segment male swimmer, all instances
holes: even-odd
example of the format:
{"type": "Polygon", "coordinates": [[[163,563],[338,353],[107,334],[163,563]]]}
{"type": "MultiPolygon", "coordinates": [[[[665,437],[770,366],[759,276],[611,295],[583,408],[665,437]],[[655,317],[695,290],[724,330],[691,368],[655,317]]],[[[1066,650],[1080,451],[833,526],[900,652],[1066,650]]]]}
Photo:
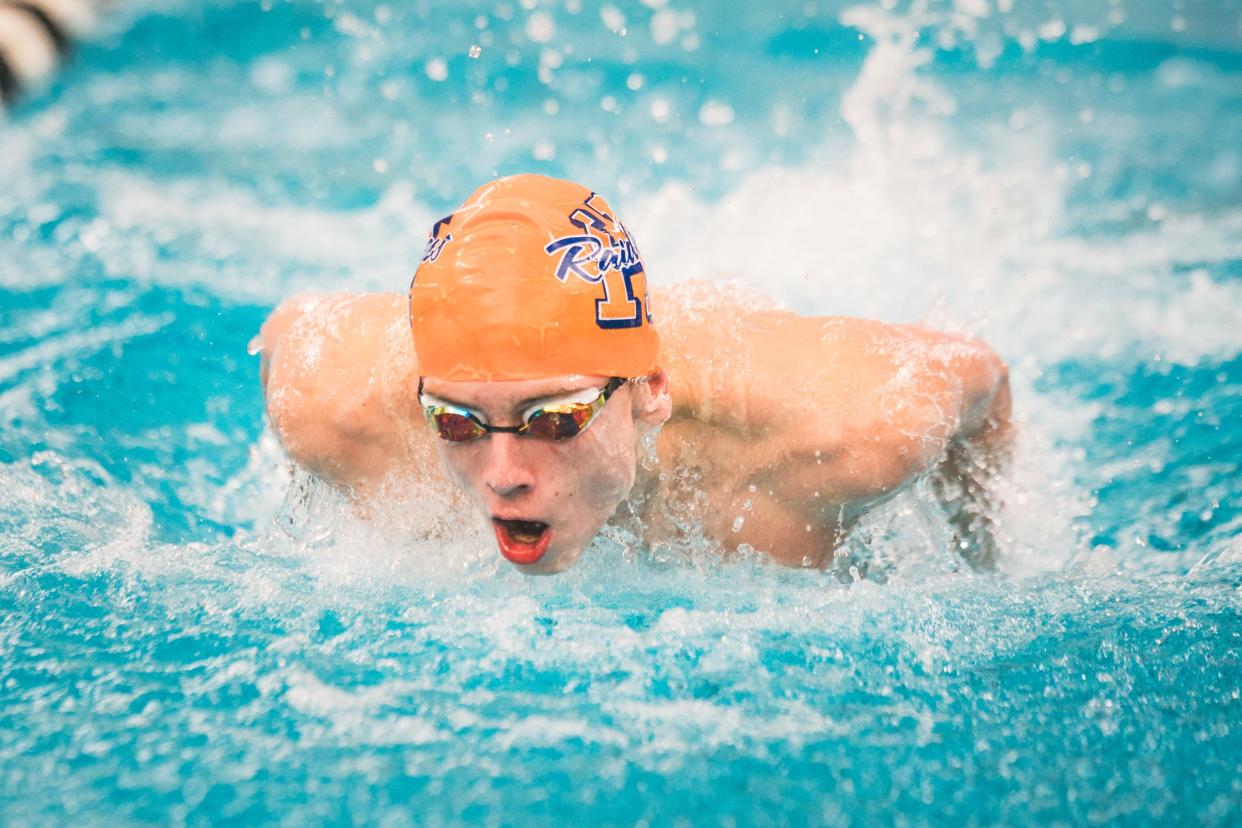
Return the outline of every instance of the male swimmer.
{"type": "Polygon", "coordinates": [[[955,473],[963,455],[997,446],[1007,429],[1010,401],[1005,364],[980,341],[912,326],[753,309],[745,302],[699,288],[658,294],[652,304],[640,252],[612,209],[600,196],[577,184],[532,174],[489,182],[434,227],[408,295],[370,294],[287,300],[261,328],[262,376],[270,421],[291,458],[362,504],[404,484],[450,477],[493,528],[500,553],[525,573],[554,573],[572,566],[609,520],[637,533],[651,547],[704,536],[728,551],[746,545],[792,566],[825,566],[859,515],[926,472],[955,473]]]}

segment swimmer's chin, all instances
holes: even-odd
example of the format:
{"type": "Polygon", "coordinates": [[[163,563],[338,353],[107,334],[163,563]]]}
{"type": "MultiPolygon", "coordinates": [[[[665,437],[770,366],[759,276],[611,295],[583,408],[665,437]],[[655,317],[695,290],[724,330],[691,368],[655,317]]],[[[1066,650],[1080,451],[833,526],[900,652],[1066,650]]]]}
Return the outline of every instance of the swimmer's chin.
{"type": "Polygon", "coordinates": [[[582,557],[583,550],[563,554],[547,554],[538,561],[528,564],[521,564],[506,560],[512,567],[524,575],[535,576],[548,576],[560,574],[574,567],[582,557]]]}
{"type": "Polygon", "coordinates": [[[537,561],[533,561],[528,564],[521,564],[517,561],[511,560],[501,550],[501,556],[509,566],[525,575],[559,575],[563,572],[573,569],[581,559],[583,550],[550,549],[537,561]]]}

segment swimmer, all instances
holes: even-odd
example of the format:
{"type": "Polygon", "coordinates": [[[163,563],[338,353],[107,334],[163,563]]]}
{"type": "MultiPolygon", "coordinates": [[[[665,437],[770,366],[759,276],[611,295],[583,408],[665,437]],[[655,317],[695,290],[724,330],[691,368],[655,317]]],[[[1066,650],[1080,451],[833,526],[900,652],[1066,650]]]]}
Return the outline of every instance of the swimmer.
{"type": "Polygon", "coordinates": [[[649,295],[645,267],[632,237],[604,199],[581,185],[535,175],[520,175],[489,182],[433,228],[408,295],[370,294],[292,298],[278,307],[260,329],[261,375],[271,424],[291,459],[363,505],[411,483],[450,480],[492,527],[500,554],[526,574],[554,573],[572,566],[608,521],[634,533],[650,548],[707,537],[727,552],[750,547],[790,566],[826,566],[860,515],[925,474],[939,475],[941,487],[969,493],[975,481],[961,481],[963,467],[1004,445],[1010,404],[1006,365],[988,346],[970,337],[852,318],[807,317],[697,285],[649,295]]]}

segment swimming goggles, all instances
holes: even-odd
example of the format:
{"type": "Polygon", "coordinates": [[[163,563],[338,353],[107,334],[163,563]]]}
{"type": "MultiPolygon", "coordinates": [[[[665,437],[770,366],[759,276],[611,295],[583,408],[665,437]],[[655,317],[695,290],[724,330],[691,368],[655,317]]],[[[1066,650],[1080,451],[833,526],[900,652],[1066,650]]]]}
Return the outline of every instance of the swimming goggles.
{"type": "Polygon", "coordinates": [[[471,442],[492,433],[510,433],[554,441],[563,441],[576,436],[586,429],[602,410],[610,396],[627,381],[623,378],[614,377],[600,389],[585,389],[585,394],[596,393],[583,399],[563,401],[536,407],[526,412],[520,426],[496,426],[483,422],[476,413],[469,409],[430,397],[425,401],[420,380],[418,395],[428,421],[441,439],[451,442],[471,442]]]}

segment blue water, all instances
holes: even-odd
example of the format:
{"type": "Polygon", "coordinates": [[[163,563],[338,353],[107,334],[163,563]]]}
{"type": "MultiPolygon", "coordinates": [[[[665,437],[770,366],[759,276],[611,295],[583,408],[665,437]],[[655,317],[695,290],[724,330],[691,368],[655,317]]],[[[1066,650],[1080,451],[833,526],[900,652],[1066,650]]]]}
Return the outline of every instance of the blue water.
{"type": "Polygon", "coordinates": [[[1242,58],[1237,3],[1103,4],[1097,11],[980,4],[849,4],[567,3],[166,2],[131,5],[109,21],[66,70],[0,121],[0,823],[735,824],[1242,824],[1242,333],[1242,58]],[[604,536],[570,574],[532,581],[509,570],[471,520],[445,516],[436,492],[413,492],[390,513],[360,523],[327,490],[290,471],[266,425],[248,340],[277,301],[299,290],[404,290],[429,223],[487,177],[524,170],[578,178],[608,194],[640,241],[657,285],[729,276],[804,312],[855,314],[974,330],[1010,362],[1021,438],[1003,494],[998,571],[965,572],[946,547],[946,523],[920,486],[876,512],[849,543],[856,572],[791,572],[751,561],[722,563],[705,549],[665,558],[604,536]]]}

